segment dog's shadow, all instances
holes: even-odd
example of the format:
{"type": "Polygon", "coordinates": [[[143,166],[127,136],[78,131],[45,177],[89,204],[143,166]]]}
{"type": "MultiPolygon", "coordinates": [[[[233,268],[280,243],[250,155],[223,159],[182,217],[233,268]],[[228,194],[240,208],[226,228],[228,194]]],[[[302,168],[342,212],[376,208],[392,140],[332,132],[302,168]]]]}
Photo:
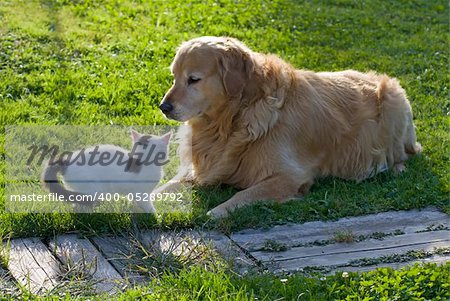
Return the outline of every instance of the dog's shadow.
{"type": "MultiPolygon", "coordinates": [[[[210,223],[215,227],[226,232],[236,231],[247,228],[267,228],[278,224],[295,223],[302,223],[315,220],[334,220],[345,217],[362,215],[393,210],[405,210],[418,209],[433,205],[441,208],[447,205],[447,198],[438,175],[433,171],[431,162],[425,155],[417,155],[406,162],[406,171],[399,173],[388,170],[363,181],[358,182],[331,177],[317,179],[308,194],[302,198],[298,198],[282,204],[268,201],[257,203],[237,209],[224,218],[210,223]]],[[[223,186],[198,187],[194,188],[196,199],[193,203],[193,209],[196,214],[203,214],[216,206],[232,197],[238,190],[228,186],[223,186]]]]}

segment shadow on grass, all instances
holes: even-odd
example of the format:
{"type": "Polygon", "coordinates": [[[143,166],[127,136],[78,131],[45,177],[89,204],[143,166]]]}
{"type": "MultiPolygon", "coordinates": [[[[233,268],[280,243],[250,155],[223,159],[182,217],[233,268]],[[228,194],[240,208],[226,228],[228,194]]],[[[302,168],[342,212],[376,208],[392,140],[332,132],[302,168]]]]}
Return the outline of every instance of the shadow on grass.
{"type": "Polygon", "coordinates": [[[238,209],[228,217],[217,222],[216,227],[228,231],[234,231],[247,228],[268,228],[278,224],[293,223],[302,223],[315,220],[333,220],[344,217],[355,216],[394,210],[407,210],[424,208],[428,206],[436,206],[444,211],[449,211],[448,196],[444,191],[443,186],[438,177],[432,170],[431,162],[424,156],[420,155],[410,159],[407,163],[407,171],[397,175],[392,172],[385,172],[365,181],[358,183],[331,177],[317,180],[310,193],[301,200],[293,200],[283,204],[279,204],[271,202],[264,202],[238,209]]]}
{"type": "Polygon", "coordinates": [[[228,217],[215,221],[206,216],[207,211],[233,196],[238,190],[228,186],[196,187],[193,192],[193,200],[192,211],[187,213],[175,212],[155,215],[149,214],[120,214],[116,213],[106,214],[15,214],[2,219],[3,228],[12,230],[12,237],[29,236],[48,236],[75,231],[91,234],[112,233],[137,229],[170,229],[203,228],[219,230],[226,233],[247,228],[269,228],[275,225],[289,223],[302,223],[315,220],[333,220],[344,217],[355,216],[393,210],[407,210],[424,208],[433,205],[446,212],[450,209],[448,198],[438,177],[432,170],[431,162],[426,156],[420,155],[407,161],[407,171],[400,174],[385,172],[360,183],[330,177],[317,180],[310,193],[301,200],[293,200],[283,204],[263,202],[237,209],[228,217]]]}

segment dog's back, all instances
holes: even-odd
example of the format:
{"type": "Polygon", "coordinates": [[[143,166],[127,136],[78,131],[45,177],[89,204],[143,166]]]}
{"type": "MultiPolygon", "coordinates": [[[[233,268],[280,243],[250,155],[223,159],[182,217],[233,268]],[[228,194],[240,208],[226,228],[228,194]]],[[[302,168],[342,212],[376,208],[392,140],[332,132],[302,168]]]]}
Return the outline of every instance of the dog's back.
{"type": "Polygon", "coordinates": [[[331,175],[347,179],[362,180],[374,174],[378,171],[390,168],[402,168],[401,163],[407,159],[407,154],[414,154],[420,151],[420,145],[417,144],[410,105],[403,90],[397,80],[384,75],[378,75],[374,73],[363,74],[352,70],[342,72],[318,73],[303,71],[297,71],[298,80],[290,106],[285,107],[281,118],[286,119],[283,127],[278,127],[279,131],[288,131],[287,141],[294,140],[302,163],[316,168],[321,176],[331,175]]]}

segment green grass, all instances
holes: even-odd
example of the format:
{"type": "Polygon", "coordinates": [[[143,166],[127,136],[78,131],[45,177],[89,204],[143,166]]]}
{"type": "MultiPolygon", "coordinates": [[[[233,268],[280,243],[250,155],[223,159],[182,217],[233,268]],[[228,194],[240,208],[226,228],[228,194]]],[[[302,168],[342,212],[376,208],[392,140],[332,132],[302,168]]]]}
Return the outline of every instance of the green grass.
{"type": "MultiPolygon", "coordinates": [[[[361,274],[355,273],[337,273],[331,276],[314,275],[309,277],[300,274],[282,277],[266,274],[239,276],[221,270],[209,271],[200,268],[184,269],[177,275],[167,274],[160,278],[156,278],[147,285],[128,290],[116,296],[78,295],[77,300],[180,300],[192,301],[199,300],[231,300],[235,301],[254,300],[312,300],[316,301],[325,300],[448,300],[450,296],[450,264],[439,266],[429,264],[425,265],[417,265],[396,270],[388,268],[380,268],[374,271],[361,274]]],[[[0,296],[0,300],[70,300],[74,297],[63,292],[41,297],[15,291],[9,291],[6,295],[0,296]]]]}
{"type": "Polygon", "coordinates": [[[366,298],[372,298],[376,300],[402,300],[418,298],[440,300],[450,297],[448,280],[450,280],[449,265],[440,267],[429,265],[425,266],[417,266],[396,271],[391,269],[381,269],[361,275],[356,273],[348,273],[348,278],[337,272],[334,276],[322,277],[307,277],[299,275],[289,276],[282,278],[271,275],[250,275],[242,277],[227,274],[222,272],[208,273],[198,269],[182,272],[180,277],[166,276],[157,284],[151,283],[152,294],[145,297],[145,290],[129,291],[117,299],[126,301],[131,296],[135,297],[142,296],[148,300],[270,300],[371,300],[366,298]]]}
{"type": "MultiPolygon", "coordinates": [[[[434,204],[449,213],[448,194],[450,190],[449,131],[448,16],[448,4],[444,1],[399,1],[392,3],[373,1],[316,1],[301,3],[297,1],[194,1],[187,6],[175,1],[126,1],[62,0],[22,1],[2,1],[0,12],[0,125],[30,124],[53,125],[65,124],[98,125],[177,125],[163,118],[157,106],[172,80],[168,68],[178,45],[187,39],[203,35],[229,35],[241,39],[257,51],[276,53],[297,67],[319,71],[349,69],[384,72],[399,79],[406,90],[413,107],[419,140],[424,148],[424,153],[408,162],[408,171],[398,176],[388,173],[358,184],[333,178],[319,180],[305,199],[282,205],[262,204],[239,210],[230,217],[213,225],[225,230],[275,225],[279,223],[326,219],[391,210],[419,208],[434,204]]],[[[102,231],[130,227],[130,217],[126,215],[99,215],[94,219],[88,216],[44,214],[11,214],[0,211],[0,233],[16,236],[40,235],[44,236],[76,229],[102,231]]],[[[143,218],[144,224],[150,227],[196,226],[206,222],[205,212],[231,196],[236,191],[227,187],[196,188],[193,214],[143,218]]],[[[0,196],[3,204],[5,179],[2,172],[0,196]]],[[[4,137],[0,141],[0,152],[4,153],[4,137]]],[[[2,159],[1,170],[5,168],[2,159]]]]}

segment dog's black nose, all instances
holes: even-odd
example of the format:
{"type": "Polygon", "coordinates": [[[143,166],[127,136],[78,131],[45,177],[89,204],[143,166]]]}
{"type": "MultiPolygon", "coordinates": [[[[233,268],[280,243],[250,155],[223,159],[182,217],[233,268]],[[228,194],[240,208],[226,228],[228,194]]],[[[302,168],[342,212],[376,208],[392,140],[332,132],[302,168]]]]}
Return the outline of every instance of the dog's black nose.
{"type": "Polygon", "coordinates": [[[173,107],[170,103],[164,102],[166,103],[162,103],[159,107],[161,111],[165,114],[166,114],[170,113],[173,109],[173,107]]]}

